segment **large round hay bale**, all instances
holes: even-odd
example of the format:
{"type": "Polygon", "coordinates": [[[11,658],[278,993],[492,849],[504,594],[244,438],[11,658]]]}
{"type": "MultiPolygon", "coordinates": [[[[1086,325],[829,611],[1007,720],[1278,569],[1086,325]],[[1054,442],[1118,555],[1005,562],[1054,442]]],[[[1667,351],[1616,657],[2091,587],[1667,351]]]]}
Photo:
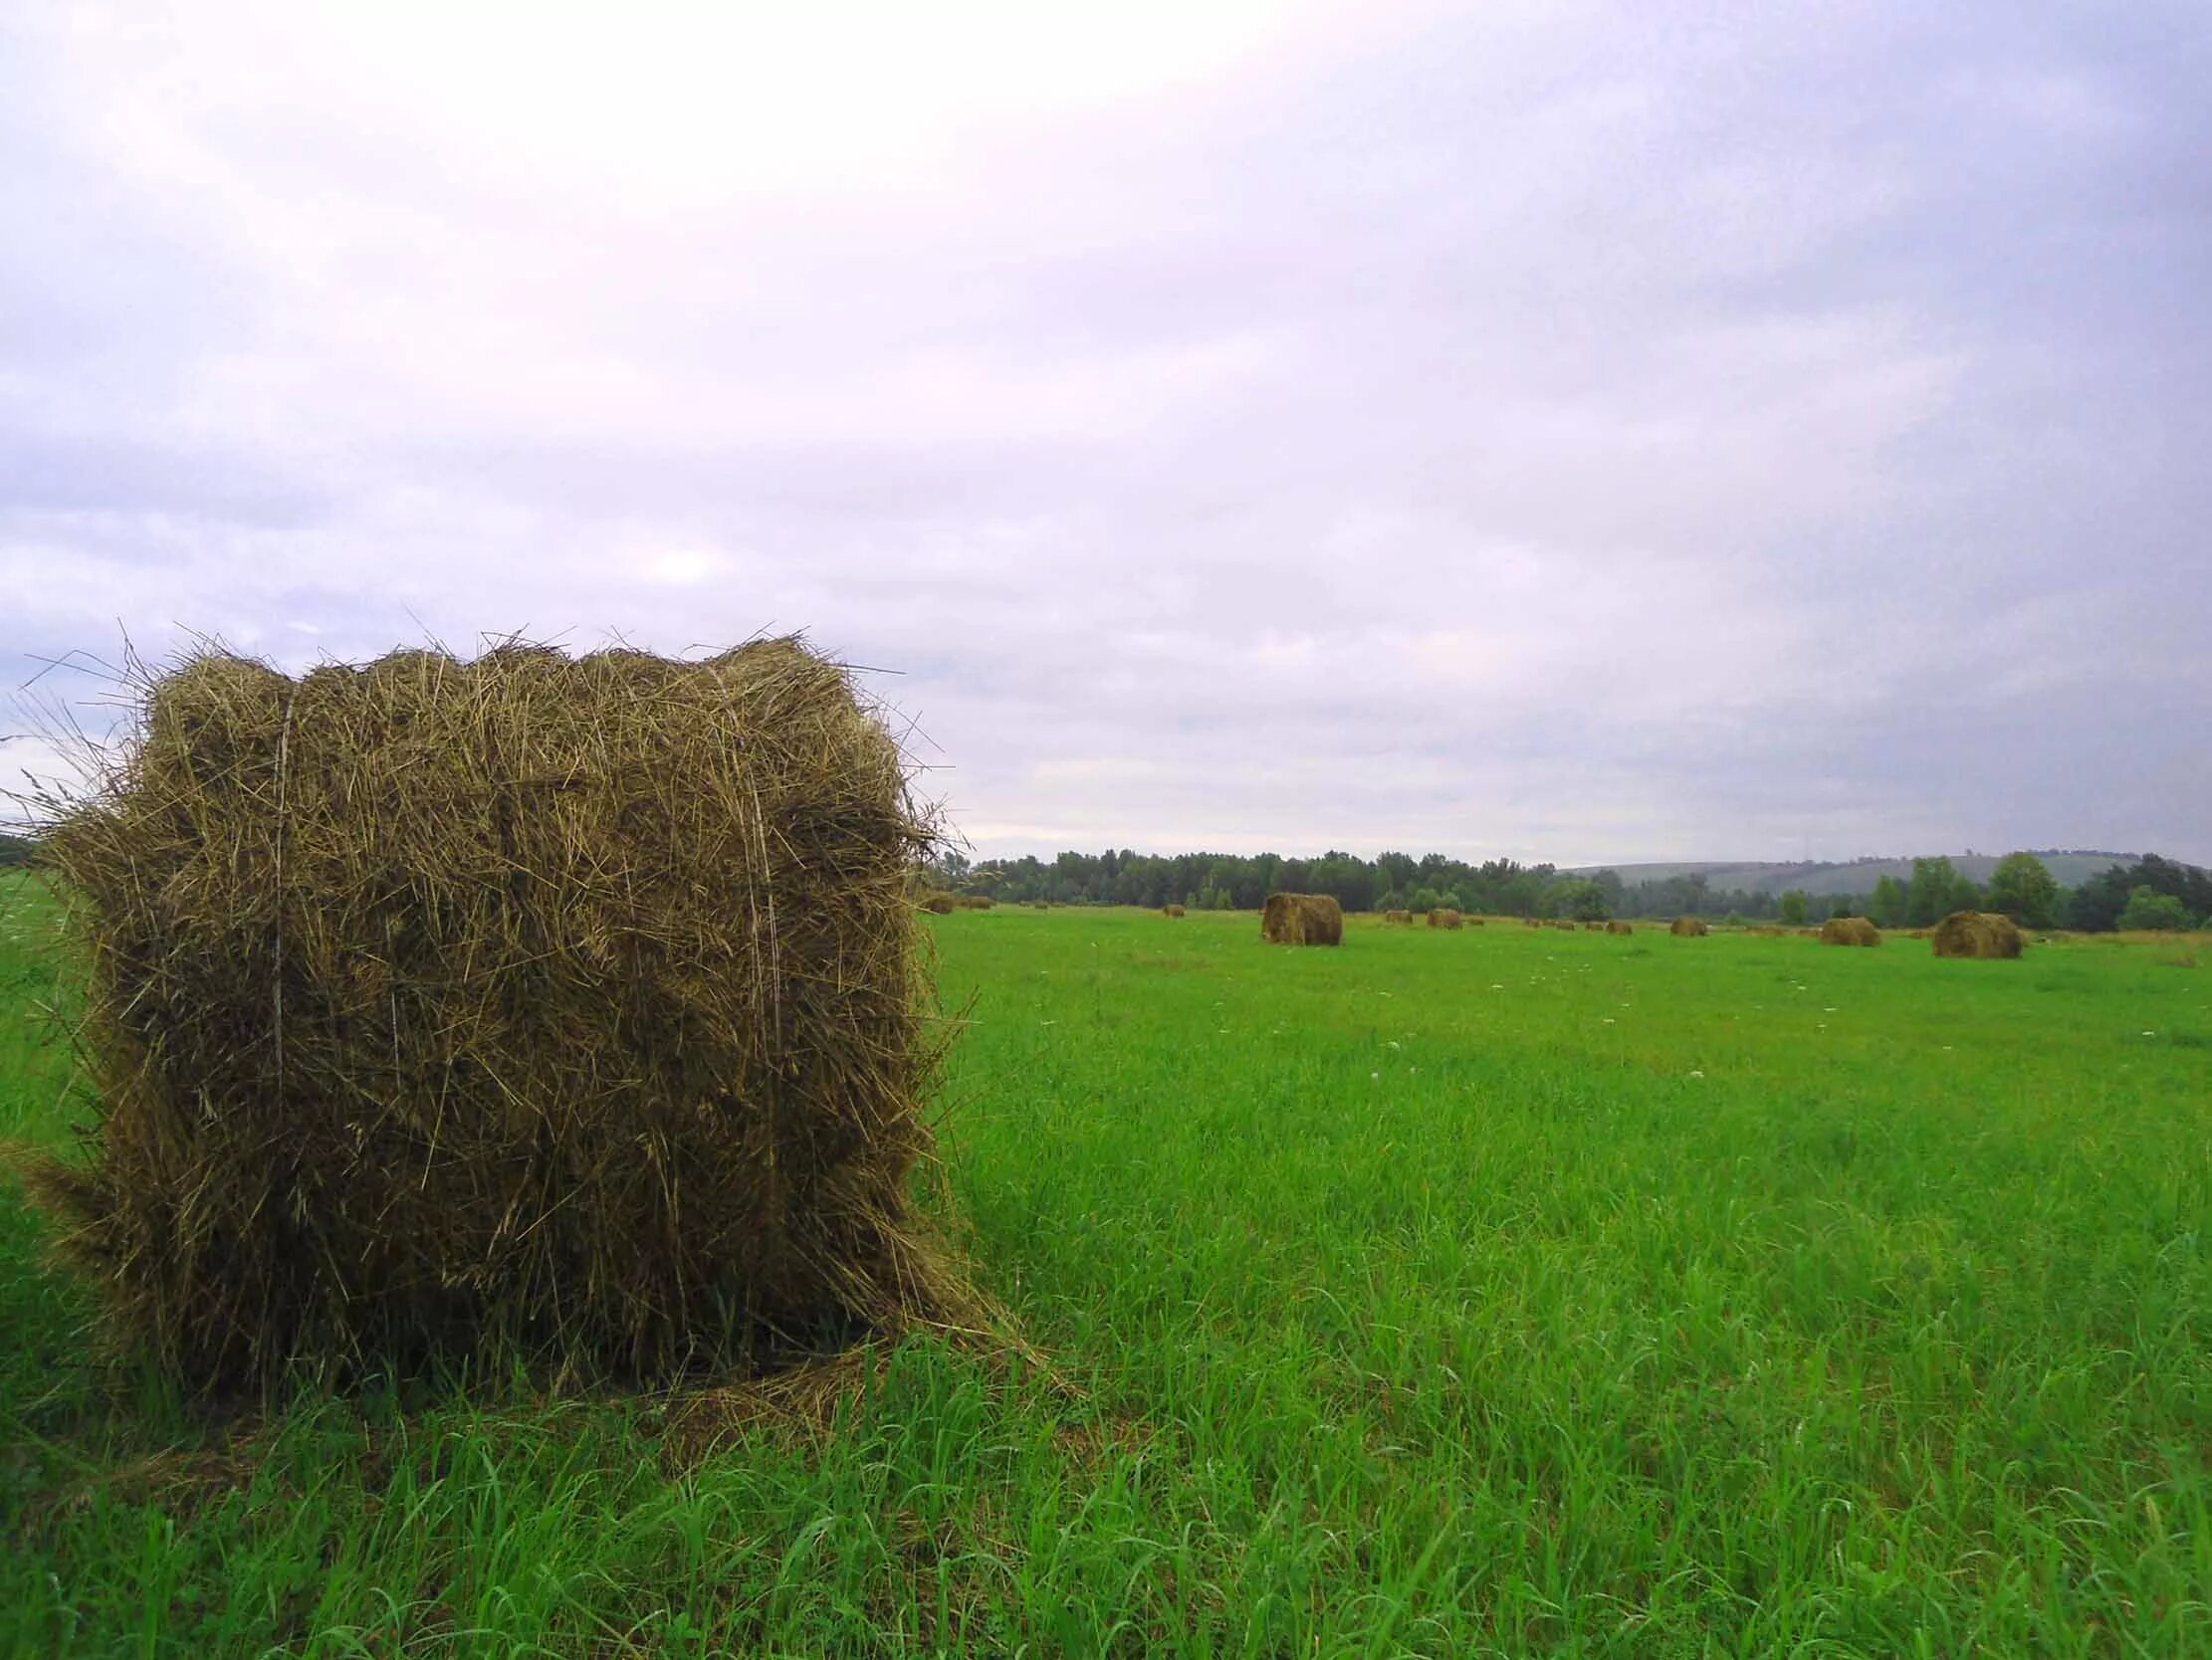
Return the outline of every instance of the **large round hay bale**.
{"type": "Polygon", "coordinates": [[[1170,919],[1181,919],[1187,915],[1186,907],[1181,904],[1170,904],[1163,907],[1162,912],[1163,916],[1170,919]]]}
{"type": "Polygon", "coordinates": [[[1616,919],[1606,922],[1605,927],[1606,934],[1620,935],[1632,935],[1635,932],[1633,924],[1623,920],[1616,919]]]}
{"type": "Polygon", "coordinates": [[[1410,909],[1392,909],[1385,912],[1385,923],[1400,926],[1412,926],[1415,917],[1410,909]]]}
{"type": "Polygon", "coordinates": [[[1456,909],[1445,907],[1437,907],[1430,911],[1427,918],[1428,926],[1435,929],[1457,930],[1463,926],[1463,915],[1456,909]]]}
{"type": "Polygon", "coordinates": [[[909,799],[900,751],[836,665],[785,639],[685,663],[623,649],[573,660],[549,647],[503,646],[470,663],[424,651],[289,678],[254,662],[210,653],[146,684],[137,736],[97,794],[54,823],[46,849],[68,886],[90,972],[81,1039],[102,1119],[87,1161],[37,1171],[33,1190],[61,1221],[61,1252],[97,1279],[110,1335],[198,1388],[269,1379],[294,1358],[345,1369],[453,1352],[523,1353],[574,1374],[652,1375],[974,1314],[973,1294],[909,1209],[908,1175],[932,1142],[920,1103],[936,1054],[908,872],[931,838],[909,799]]]}
{"type": "Polygon", "coordinates": [[[1879,929],[1868,919],[1859,917],[1833,917],[1823,923],[1819,936],[1823,943],[1834,945],[1867,946],[1880,945],[1882,936],[1879,929]]]}
{"type": "Polygon", "coordinates": [[[1939,957],[2016,958],[2022,954],[2024,942],[2022,933],[2010,918],[2002,914],[1959,911],[1946,916],[1931,932],[1933,953],[1939,957]]]}
{"type": "Polygon", "coordinates": [[[1266,942],[1305,945],[1340,945],[1343,935],[1343,917],[1340,903],[1331,896],[1280,893],[1267,896],[1262,915],[1262,936],[1266,942]]]}
{"type": "Polygon", "coordinates": [[[1702,919],[1693,917],[1678,917],[1669,925],[1669,934],[1675,936],[1706,936],[1710,932],[1708,926],[1702,919]]]}

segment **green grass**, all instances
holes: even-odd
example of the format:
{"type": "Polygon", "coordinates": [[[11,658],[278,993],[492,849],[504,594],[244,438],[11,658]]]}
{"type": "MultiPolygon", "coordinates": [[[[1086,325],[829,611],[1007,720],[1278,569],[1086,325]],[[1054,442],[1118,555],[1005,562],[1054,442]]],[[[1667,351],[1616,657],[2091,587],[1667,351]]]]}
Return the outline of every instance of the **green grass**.
{"type": "MultiPolygon", "coordinates": [[[[301,1397],[262,1425],[195,1424],[146,1376],[96,1370],[77,1333],[81,1299],[36,1263],[36,1226],[0,1195],[0,1651],[48,1655],[930,1653],[1279,1655],[2179,1655],[2212,1652],[2212,976],[2153,946],[2067,942],[2011,963],[1935,962],[1921,942],[1846,951],[1795,938],[1394,930],[1356,918],[1340,951],[1263,948],[1253,918],[1008,908],[933,919],[949,1003],[974,1005],[946,1081],[949,1172],[981,1271],[1082,1395],[912,1344],[823,1442],[769,1428],[673,1474],[650,1401],[545,1401],[509,1377],[409,1400],[301,1397]]],[[[0,1135],[52,1141],[66,1120],[60,1061],[10,1008],[0,1019],[0,1135]]],[[[0,985],[17,1005],[53,978],[32,923],[0,893],[0,985]]]]}

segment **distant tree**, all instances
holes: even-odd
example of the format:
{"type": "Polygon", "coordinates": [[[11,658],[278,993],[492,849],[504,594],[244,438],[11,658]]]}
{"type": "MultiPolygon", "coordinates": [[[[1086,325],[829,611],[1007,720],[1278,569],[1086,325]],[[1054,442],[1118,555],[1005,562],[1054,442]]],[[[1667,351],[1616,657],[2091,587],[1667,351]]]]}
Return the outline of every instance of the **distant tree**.
{"type": "Polygon", "coordinates": [[[0,832],[0,868],[25,867],[33,863],[37,851],[36,844],[29,839],[15,834],[0,832]]]}
{"type": "Polygon", "coordinates": [[[1988,886],[1985,903],[1988,910],[2004,913],[2023,926],[2042,930],[2052,925],[2060,887],[2046,865],[2032,853],[2022,851],[2008,854],[1996,866],[1988,886]]]}
{"type": "Polygon", "coordinates": [[[1947,857],[1915,858],[1906,899],[1906,922],[1913,927],[1931,926],[1954,910],[1963,908],[1960,891],[1970,888],[1947,857]]]}
{"type": "Polygon", "coordinates": [[[1830,918],[1850,918],[1859,914],[1859,905],[1856,896],[1848,895],[1836,895],[1830,906],[1828,914],[1830,918]]]}
{"type": "Polygon", "coordinates": [[[1870,899],[1868,911],[1869,919],[1880,928],[1895,928],[1904,926],[1908,913],[1908,902],[1906,888],[1892,875],[1884,874],[1878,879],[1870,899]]]}
{"type": "Polygon", "coordinates": [[[2173,932],[2190,930],[2192,920],[2183,901],[2169,894],[2160,894],[2145,884],[2135,888],[2117,920],[2119,930],[2173,932]]]}
{"type": "Polygon", "coordinates": [[[1801,890],[1789,890],[1780,895],[1778,914],[1782,924],[1794,927],[1803,926],[1807,920],[1809,896],[1801,890]]]}
{"type": "Polygon", "coordinates": [[[1579,878],[1564,878],[1553,883],[1545,898],[1545,913],[1584,922],[1608,920],[1612,914],[1605,889],[1593,880],[1579,878]]]}

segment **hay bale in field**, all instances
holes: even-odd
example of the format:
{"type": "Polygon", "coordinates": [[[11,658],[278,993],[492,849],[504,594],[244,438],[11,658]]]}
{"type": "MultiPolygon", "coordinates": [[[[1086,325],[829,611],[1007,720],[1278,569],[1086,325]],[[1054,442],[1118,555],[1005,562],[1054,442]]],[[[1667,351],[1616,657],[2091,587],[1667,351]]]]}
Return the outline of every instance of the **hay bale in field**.
{"type": "Polygon", "coordinates": [[[1162,914],[1165,918],[1174,919],[1184,918],[1187,914],[1186,907],[1181,904],[1170,904],[1162,907],[1162,914]]]}
{"type": "Polygon", "coordinates": [[[218,652],[139,682],[138,731],[92,798],[63,810],[48,839],[91,969],[80,1039],[103,1118],[87,1163],[44,1165],[31,1185],[61,1224],[60,1252],[98,1282],[108,1334],[198,1390],[268,1381],[295,1358],[338,1372],[444,1354],[522,1354],[567,1374],[663,1377],[929,1324],[974,1325],[983,1305],[909,1206],[908,1177],[933,1143],[920,1104],[939,1052],[907,872],[933,836],[909,798],[901,753],[840,669],[788,639],[685,663],[620,649],[578,659],[515,643],[468,662],[421,650],[293,678],[218,652]]]}
{"type": "Polygon", "coordinates": [[[1675,936],[1706,936],[1710,932],[1708,926],[1702,919],[1693,917],[1678,917],[1669,925],[1669,934],[1675,936]]]}
{"type": "Polygon", "coordinates": [[[1616,919],[1609,921],[1605,924],[1605,931],[1608,934],[1627,935],[1633,935],[1635,932],[1634,925],[1626,921],[1616,919]]]}
{"type": "Polygon", "coordinates": [[[992,896],[983,894],[968,894],[956,896],[956,905],[959,909],[983,911],[993,909],[996,903],[992,896]]]}
{"type": "Polygon", "coordinates": [[[1582,924],[1585,932],[1603,932],[1606,926],[1603,921],[1591,920],[1582,924]]]}
{"type": "Polygon", "coordinates": [[[1464,919],[1458,910],[1446,907],[1437,907],[1429,911],[1427,918],[1428,926],[1434,929],[1456,930],[1462,928],[1464,919]]]}
{"type": "Polygon", "coordinates": [[[1543,927],[1543,923],[1538,919],[1529,917],[1522,919],[1524,927],[1530,929],[1539,929],[1543,927]]]}
{"type": "Polygon", "coordinates": [[[1051,904],[1048,900],[1038,899],[1029,902],[1031,909],[1046,910],[1051,909],[1051,904]]]}
{"type": "Polygon", "coordinates": [[[1571,919],[1551,919],[1547,926],[1555,930],[1574,931],[1576,926],[1571,919]]]}
{"type": "Polygon", "coordinates": [[[957,909],[955,897],[948,892],[938,891],[923,895],[918,902],[920,909],[934,915],[949,915],[957,909]]]}
{"type": "Polygon", "coordinates": [[[1262,916],[1262,936],[1265,942],[1302,945],[1337,945],[1342,942],[1343,915],[1339,902],[1331,896],[1278,893],[1266,898],[1262,916]]]}
{"type": "Polygon", "coordinates": [[[1958,911],[1944,918],[1933,930],[1931,935],[1934,954],[1939,957],[2015,958],[2022,954],[2024,943],[2022,933],[2010,918],[2002,914],[1958,911]]]}
{"type": "Polygon", "coordinates": [[[1868,919],[1857,917],[1832,917],[1823,924],[1820,933],[1821,942],[1833,945],[1873,946],[1881,944],[1881,933],[1868,919]]]}
{"type": "Polygon", "coordinates": [[[1385,923],[1401,926],[1412,926],[1414,919],[1412,911],[1408,909],[1392,909],[1385,912],[1385,923]]]}

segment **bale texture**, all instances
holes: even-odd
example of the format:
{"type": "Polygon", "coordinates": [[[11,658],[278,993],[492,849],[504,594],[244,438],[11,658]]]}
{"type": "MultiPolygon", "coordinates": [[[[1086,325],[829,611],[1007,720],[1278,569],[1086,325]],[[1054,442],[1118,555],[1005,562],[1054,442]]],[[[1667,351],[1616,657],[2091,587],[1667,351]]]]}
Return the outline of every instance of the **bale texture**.
{"type": "Polygon", "coordinates": [[[518,1353],[575,1375],[659,1376],[975,1315],[975,1294],[909,1208],[909,1174],[933,1143],[920,1104],[939,1052],[907,872],[932,839],[907,794],[903,757],[837,666],[780,639],[686,663],[621,649],[573,660],[551,648],[508,644],[469,662],[422,650],[293,678],[214,652],[141,680],[137,731],[98,790],[53,823],[47,851],[69,889],[90,974],[80,1040],[103,1109],[88,1162],[40,1169],[33,1190],[61,1221],[60,1251],[97,1280],[109,1334],[199,1389],[266,1381],[293,1358],[339,1368],[456,1352],[518,1353]]]}
{"type": "Polygon", "coordinates": [[[1342,942],[1343,915],[1339,902],[1331,896],[1278,893],[1266,898],[1262,916],[1262,936],[1266,942],[1303,945],[1338,945],[1342,942]]]}
{"type": "Polygon", "coordinates": [[[1702,919],[1691,917],[1679,917],[1670,924],[1669,934],[1676,936],[1706,936],[1709,933],[1709,928],[1702,919]]]}
{"type": "Polygon", "coordinates": [[[1401,926],[1411,926],[1415,919],[1410,909],[1392,909],[1385,912],[1385,923],[1401,926]]]}
{"type": "Polygon", "coordinates": [[[1930,934],[1934,955],[1941,957],[2017,958],[2023,953],[2024,941],[2021,932],[2009,917],[1999,914],[1958,911],[1944,918],[1933,930],[1930,934]]]}
{"type": "Polygon", "coordinates": [[[1163,907],[1162,916],[1171,919],[1181,919],[1187,915],[1186,907],[1181,904],[1170,904],[1163,907]]]}
{"type": "Polygon", "coordinates": [[[1438,907],[1431,910],[1428,914],[1427,921],[1430,928],[1456,930],[1463,926],[1463,916],[1457,909],[1438,907]]]}
{"type": "Polygon", "coordinates": [[[1635,932],[1634,925],[1626,921],[1616,919],[1609,921],[1605,924],[1605,932],[1610,934],[1625,935],[1632,935],[1635,932]]]}
{"type": "Polygon", "coordinates": [[[1829,918],[1821,927],[1820,935],[1822,942],[1833,945],[1868,946],[1880,945],[1882,936],[1879,929],[1869,919],[1857,917],[1829,918]]]}

